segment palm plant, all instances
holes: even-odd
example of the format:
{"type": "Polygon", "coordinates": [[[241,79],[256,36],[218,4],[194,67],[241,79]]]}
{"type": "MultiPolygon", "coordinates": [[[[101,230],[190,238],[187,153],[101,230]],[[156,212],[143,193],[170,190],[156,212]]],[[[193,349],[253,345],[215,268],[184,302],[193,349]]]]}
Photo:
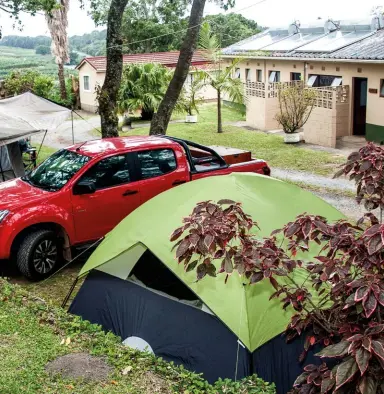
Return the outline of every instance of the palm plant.
{"type": "Polygon", "coordinates": [[[213,63],[212,70],[203,70],[198,73],[200,79],[204,80],[205,84],[210,86],[217,91],[217,111],[218,115],[217,132],[222,133],[223,132],[222,123],[222,104],[221,99],[225,96],[234,103],[239,104],[244,104],[245,100],[244,86],[239,78],[233,78],[234,71],[240,61],[241,60],[234,60],[231,65],[222,70],[220,63],[221,52],[219,43],[217,37],[212,33],[208,23],[204,23],[201,30],[200,37],[200,47],[205,51],[206,55],[213,63]]]}
{"type": "Polygon", "coordinates": [[[204,86],[204,80],[200,77],[199,73],[194,73],[196,74],[192,74],[192,80],[190,84],[184,88],[178,101],[175,108],[175,112],[186,112],[191,117],[194,113],[200,113],[198,108],[204,101],[204,100],[200,93],[201,90],[204,86]]]}
{"type": "Polygon", "coordinates": [[[140,110],[142,120],[151,120],[165,94],[168,85],[172,76],[170,71],[162,65],[154,63],[149,63],[145,64],[131,64],[125,67],[123,71],[122,81],[118,98],[118,109],[119,113],[123,114],[140,110]]]}

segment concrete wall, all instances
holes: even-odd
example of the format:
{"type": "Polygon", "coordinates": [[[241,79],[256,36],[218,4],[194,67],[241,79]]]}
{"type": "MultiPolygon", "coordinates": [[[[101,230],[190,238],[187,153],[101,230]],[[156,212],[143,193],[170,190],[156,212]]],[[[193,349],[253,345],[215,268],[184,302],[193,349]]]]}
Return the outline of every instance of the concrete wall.
{"type": "MultiPolygon", "coordinates": [[[[291,80],[291,73],[301,73],[303,79],[308,79],[309,74],[342,76],[342,84],[350,87],[350,97],[348,106],[343,105],[343,109],[338,110],[337,136],[353,135],[353,78],[368,78],[368,83],[366,128],[366,136],[368,140],[373,140],[379,142],[384,142],[384,97],[380,97],[380,90],[381,82],[384,78],[384,64],[353,63],[336,61],[328,62],[307,62],[304,60],[279,60],[278,58],[271,59],[246,59],[239,64],[241,79],[245,82],[246,69],[250,70],[249,74],[251,82],[256,82],[256,69],[262,70],[263,77],[262,82],[267,83],[270,71],[280,71],[280,78],[281,82],[286,82],[291,80]],[[378,93],[370,93],[368,89],[375,89],[378,93]]],[[[251,114],[249,118],[254,118],[256,114],[251,114]]],[[[230,60],[225,61],[229,64],[230,60]]]]}

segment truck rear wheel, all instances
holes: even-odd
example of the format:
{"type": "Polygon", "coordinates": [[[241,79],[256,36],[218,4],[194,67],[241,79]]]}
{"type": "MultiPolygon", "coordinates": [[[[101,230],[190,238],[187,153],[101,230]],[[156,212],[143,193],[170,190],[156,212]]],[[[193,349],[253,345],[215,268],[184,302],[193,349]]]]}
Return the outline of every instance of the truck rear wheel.
{"type": "Polygon", "coordinates": [[[46,278],[54,272],[57,267],[61,257],[61,244],[57,236],[53,231],[43,229],[41,230],[37,230],[26,235],[20,245],[17,255],[16,263],[19,270],[23,275],[29,279],[37,281],[46,278]]]}

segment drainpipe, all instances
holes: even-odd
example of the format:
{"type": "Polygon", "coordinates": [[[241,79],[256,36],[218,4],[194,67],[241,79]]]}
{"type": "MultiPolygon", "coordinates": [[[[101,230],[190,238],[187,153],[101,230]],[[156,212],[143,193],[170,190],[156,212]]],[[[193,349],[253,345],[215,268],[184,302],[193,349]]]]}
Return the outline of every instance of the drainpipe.
{"type": "Polygon", "coordinates": [[[264,73],[263,71],[264,77],[264,82],[267,83],[268,81],[268,77],[266,73],[267,72],[266,67],[266,61],[268,60],[264,59],[264,73]]]}
{"type": "Polygon", "coordinates": [[[304,62],[304,84],[306,84],[307,80],[307,69],[308,63],[306,62],[304,62]]]}

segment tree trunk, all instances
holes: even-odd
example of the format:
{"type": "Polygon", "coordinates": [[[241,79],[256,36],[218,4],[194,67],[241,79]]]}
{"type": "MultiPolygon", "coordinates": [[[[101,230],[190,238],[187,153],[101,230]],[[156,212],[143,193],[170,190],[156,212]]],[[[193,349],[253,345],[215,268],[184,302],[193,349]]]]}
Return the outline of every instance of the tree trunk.
{"type": "Polygon", "coordinates": [[[58,75],[60,87],[60,95],[62,100],[67,100],[68,98],[66,87],[64,71],[64,67],[63,63],[59,63],[58,66],[58,75]]]}
{"type": "Polygon", "coordinates": [[[172,79],[169,85],[165,95],[151,123],[150,135],[154,135],[158,134],[165,135],[173,110],[176,104],[188,74],[192,59],[193,54],[197,46],[198,38],[206,0],[193,0],[188,29],[181,47],[179,59],[172,79]]]}
{"type": "Polygon", "coordinates": [[[107,47],[107,62],[105,78],[103,86],[98,96],[99,106],[99,112],[101,119],[101,124],[102,138],[114,137],[118,137],[118,118],[116,110],[117,104],[118,92],[121,82],[123,66],[123,55],[121,34],[121,30],[123,13],[127,4],[128,0],[112,0],[108,14],[106,43],[107,47]]]}
{"type": "Polygon", "coordinates": [[[221,103],[221,92],[219,88],[217,91],[217,114],[218,118],[217,131],[218,133],[222,133],[223,132],[222,125],[222,120],[221,103]]]}

